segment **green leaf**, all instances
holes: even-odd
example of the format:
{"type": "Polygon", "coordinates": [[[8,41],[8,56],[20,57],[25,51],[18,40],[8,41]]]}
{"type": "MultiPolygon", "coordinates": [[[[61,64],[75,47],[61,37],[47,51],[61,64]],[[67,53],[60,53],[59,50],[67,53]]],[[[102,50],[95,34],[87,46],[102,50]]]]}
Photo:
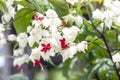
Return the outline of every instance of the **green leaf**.
{"type": "Polygon", "coordinates": [[[18,34],[22,32],[26,32],[27,26],[29,25],[32,18],[34,14],[34,11],[30,9],[26,8],[24,8],[20,10],[15,14],[14,25],[15,29],[17,33],[18,34]]]}
{"type": "MultiPolygon", "coordinates": [[[[49,70],[47,74],[48,74],[47,77],[48,80],[68,80],[64,75],[63,77],[62,71],[58,69],[51,69],[53,70],[49,70]]],[[[47,80],[45,79],[38,79],[41,80],[47,80]]],[[[39,76],[40,78],[40,73],[39,76]]],[[[42,76],[41,75],[41,77],[42,77],[42,76]]],[[[36,80],[37,80],[37,79],[36,78],[36,80]]]]}
{"type": "Polygon", "coordinates": [[[71,59],[67,59],[64,63],[63,70],[63,75],[68,78],[69,78],[69,73],[71,61],[71,59]]]}
{"type": "Polygon", "coordinates": [[[29,80],[28,77],[25,76],[21,74],[14,74],[16,75],[9,76],[8,80],[29,80]]]}
{"type": "Polygon", "coordinates": [[[83,34],[79,33],[78,34],[74,42],[77,43],[82,42],[80,41],[85,40],[86,36],[86,34],[82,33],[83,34]]]}
{"type": "Polygon", "coordinates": [[[92,26],[92,24],[91,24],[86,20],[84,20],[83,23],[85,25],[91,29],[91,30],[95,30],[94,29],[92,26]]]}
{"type": "Polygon", "coordinates": [[[83,15],[84,11],[82,9],[81,11],[81,6],[79,5],[77,5],[76,10],[76,12],[80,14],[81,15],[83,15]]]}
{"type": "Polygon", "coordinates": [[[60,17],[64,16],[68,14],[69,14],[69,9],[68,4],[64,1],[66,0],[48,0],[54,7],[56,11],[59,16],[60,17]]]}
{"type": "Polygon", "coordinates": [[[90,0],[93,2],[97,2],[101,3],[105,0],[90,0]]]}
{"type": "Polygon", "coordinates": [[[44,12],[43,7],[39,5],[39,3],[35,0],[29,0],[31,4],[35,7],[36,11],[38,11],[40,13],[44,14],[44,12]]]}
{"type": "Polygon", "coordinates": [[[99,45],[103,45],[103,43],[102,39],[90,36],[89,35],[86,39],[87,41],[95,43],[99,45]]]}
{"type": "Polygon", "coordinates": [[[22,0],[20,1],[15,1],[16,3],[21,5],[25,7],[25,8],[29,8],[34,9],[34,6],[27,1],[26,0],[22,0]]]}
{"type": "Polygon", "coordinates": [[[4,2],[1,0],[0,1],[0,12],[1,10],[4,14],[5,13],[9,10],[7,10],[7,6],[6,6],[5,2],[4,2]]]}
{"type": "Polygon", "coordinates": [[[13,50],[15,50],[19,45],[19,43],[18,42],[14,45],[13,50]]]}
{"type": "Polygon", "coordinates": [[[93,22],[96,27],[100,25],[102,22],[101,20],[94,20],[93,22]]]}
{"type": "Polygon", "coordinates": [[[84,75],[82,80],[92,80],[92,79],[95,74],[96,73],[97,73],[99,68],[103,65],[103,61],[102,63],[95,64],[91,66],[85,75],[84,75]]]}

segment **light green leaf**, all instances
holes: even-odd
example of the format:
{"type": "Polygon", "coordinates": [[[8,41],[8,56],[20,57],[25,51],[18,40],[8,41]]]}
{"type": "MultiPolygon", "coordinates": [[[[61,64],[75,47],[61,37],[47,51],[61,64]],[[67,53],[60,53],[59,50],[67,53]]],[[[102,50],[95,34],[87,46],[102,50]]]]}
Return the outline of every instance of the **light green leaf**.
{"type": "Polygon", "coordinates": [[[6,6],[5,2],[4,2],[1,0],[0,1],[0,12],[1,10],[4,14],[5,13],[9,10],[7,10],[7,6],[6,6]]]}
{"type": "Polygon", "coordinates": [[[92,24],[90,24],[86,19],[85,21],[84,19],[83,24],[88,27],[92,30],[94,30],[93,26],[92,28],[92,24]]]}
{"type": "Polygon", "coordinates": [[[13,50],[15,50],[19,45],[19,43],[15,43],[15,46],[14,44],[13,50]]]}
{"type": "Polygon", "coordinates": [[[102,22],[103,21],[98,20],[94,20],[93,22],[96,27],[100,25],[102,22]]]}
{"type": "Polygon", "coordinates": [[[27,26],[29,25],[32,18],[34,14],[34,11],[30,9],[26,8],[24,8],[20,10],[15,14],[14,25],[15,29],[17,33],[18,34],[22,32],[26,32],[27,26]]]}
{"type": "Polygon", "coordinates": [[[105,0],[90,0],[93,2],[97,2],[101,3],[105,0]]]}

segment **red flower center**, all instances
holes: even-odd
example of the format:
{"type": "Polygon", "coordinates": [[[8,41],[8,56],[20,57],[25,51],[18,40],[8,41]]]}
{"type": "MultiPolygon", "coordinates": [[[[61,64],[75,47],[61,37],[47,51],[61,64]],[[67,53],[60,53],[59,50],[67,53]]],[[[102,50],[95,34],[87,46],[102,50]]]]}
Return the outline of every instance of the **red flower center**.
{"type": "Polygon", "coordinates": [[[65,43],[66,39],[65,41],[65,38],[58,40],[60,41],[62,50],[67,49],[69,47],[68,44],[65,43]]]}
{"type": "Polygon", "coordinates": [[[34,60],[34,66],[37,66],[35,67],[40,66],[41,63],[40,60],[34,60]]]}
{"type": "Polygon", "coordinates": [[[22,66],[18,65],[16,65],[17,68],[20,72],[22,70],[22,66]]]}
{"type": "Polygon", "coordinates": [[[43,17],[39,17],[39,14],[35,14],[34,17],[35,20],[39,20],[41,21],[45,18],[43,17]]]}
{"type": "Polygon", "coordinates": [[[50,43],[46,44],[41,44],[42,48],[41,51],[45,53],[49,50],[51,49],[51,47],[50,43]]]}

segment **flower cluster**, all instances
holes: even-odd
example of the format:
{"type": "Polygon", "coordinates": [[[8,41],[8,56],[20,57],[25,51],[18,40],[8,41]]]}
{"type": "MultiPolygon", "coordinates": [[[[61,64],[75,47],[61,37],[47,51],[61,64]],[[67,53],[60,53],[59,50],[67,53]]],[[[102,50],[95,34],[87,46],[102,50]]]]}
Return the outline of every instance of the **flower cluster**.
{"type": "Polygon", "coordinates": [[[79,51],[85,52],[85,49],[87,49],[87,45],[88,46],[86,41],[81,41],[80,43],[76,43],[74,42],[77,36],[80,31],[79,27],[75,26],[67,27],[64,22],[60,19],[55,11],[51,9],[48,9],[45,14],[45,15],[42,14],[37,12],[34,16],[34,20],[32,21],[32,25],[28,26],[27,29],[27,33],[20,33],[16,38],[16,36],[12,34],[7,38],[11,41],[17,41],[19,45],[19,48],[15,50],[14,51],[14,56],[18,57],[14,60],[14,66],[17,66],[19,70],[21,69],[21,65],[26,62],[32,61],[34,66],[39,66],[41,64],[40,61],[41,56],[45,61],[49,61],[50,57],[55,55],[56,53],[61,55],[63,58],[63,63],[66,59],[71,58],[79,51]],[[31,47],[31,55],[25,54],[24,49],[27,45],[31,47]],[[17,56],[21,55],[20,56],[20,57],[17,56]]]}
{"type": "Polygon", "coordinates": [[[2,15],[2,19],[3,23],[9,22],[11,18],[14,18],[15,12],[16,14],[15,9],[13,5],[14,4],[14,0],[4,0],[6,1],[7,13],[5,12],[3,16],[2,15]]]}
{"type": "Polygon", "coordinates": [[[5,43],[6,45],[6,40],[4,34],[5,28],[3,24],[0,24],[0,49],[5,43]]]}
{"type": "Polygon", "coordinates": [[[120,24],[120,1],[118,0],[105,0],[103,4],[105,8],[104,11],[100,11],[102,10],[96,9],[93,13],[93,18],[96,19],[102,20],[104,22],[105,26],[109,28],[110,29],[111,28],[113,23],[114,23],[119,26],[120,24]]]}
{"type": "Polygon", "coordinates": [[[4,44],[6,44],[6,39],[4,33],[5,29],[6,31],[6,27],[5,23],[10,21],[11,17],[14,17],[15,12],[15,8],[12,6],[14,1],[15,0],[5,0],[6,2],[6,6],[7,8],[4,12],[3,10],[4,13],[1,17],[0,30],[0,48],[3,47],[4,44]]]}
{"type": "MultiPolygon", "coordinates": [[[[4,34],[4,31],[8,29],[6,27],[11,25],[9,25],[11,18],[14,18],[15,13],[16,13],[14,5],[13,7],[14,3],[14,0],[5,0],[6,4],[6,8],[5,11],[2,12],[4,13],[1,17],[0,30],[0,48],[3,47],[4,44],[6,44],[6,38],[4,34]]],[[[11,41],[14,41],[16,37],[14,35],[11,35],[8,37],[8,41],[10,38],[10,42],[11,41]],[[14,36],[14,40],[12,40],[11,39],[13,39],[14,36]]],[[[18,7],[17,8],[21,9],[19,8],[22,8],[17,5],[18,7]]],[[[17,9],[17,10],[18,10],[19,9],[17,9]]]]}

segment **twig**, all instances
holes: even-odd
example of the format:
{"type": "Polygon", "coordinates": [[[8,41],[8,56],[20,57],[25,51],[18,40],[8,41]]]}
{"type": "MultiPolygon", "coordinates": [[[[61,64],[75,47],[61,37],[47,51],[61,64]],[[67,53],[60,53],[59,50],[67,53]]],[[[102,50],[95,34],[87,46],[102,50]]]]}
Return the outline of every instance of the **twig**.
{"type": "Polygon", "coordinates": [[[91,19],[91,21],[92,25],[95,30],[100,34],[103,41],[106,47],[107,53],[108,51],[109,56],[113,63],[113,66],[119,79],[120,80],[120,75],[115,63],[113,61],[111,52],[106,39],[104,35],[104,34],[101,33],[95,26],[92,21],[91,19]]]}
{"type": "Polygon", "coordinates": [[[116,30],[116,53],[118,50],[118,30],[116,30]]]}
{"type": "Polygon", "coordinates": [[[112,54],[109,47],[106,39],[103,33],[102,33],[97,29],[92,20],[91,14],[92,16],[92,14],[89,8],[90,7],[86,7],[89,14],[88,14],[93,28],[94,28],[97,33],[100,33],[98,34],[102,37],[101,38],[103,41],[106,47],[106,51],[107,51],[111,60],[113,64],[113,66],[115,70],[119,80],[120,80],[120,75],[116,65],[113,60],[112,58],[112,54]]]}

